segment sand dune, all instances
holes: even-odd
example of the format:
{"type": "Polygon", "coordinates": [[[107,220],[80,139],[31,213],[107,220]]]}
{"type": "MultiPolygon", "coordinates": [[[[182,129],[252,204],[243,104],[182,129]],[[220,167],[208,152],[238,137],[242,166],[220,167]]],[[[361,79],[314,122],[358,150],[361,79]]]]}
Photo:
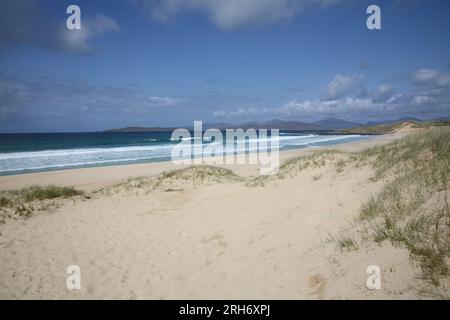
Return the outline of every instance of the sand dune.
{"type": "MultiPolygon", "coordinates": [[[[89,191],[103,187],[101,191],[90,193],[89,199],[81,197],[57,201],[55,205],[34,214],[31,218],[9,221],[0,227],[0,298],[44,298],[83,299],[87,298],[144,299],[309,299],[381,298],[400,299],[417,297],[418,275],[420,269],[410,258],[407,250],[367,243],[356,250],[348,250],[339,245],[339,238],[349,234],[365,243],[354,227],[361,204],[382,187],[382,182],[368,182],[374,171],[368,166],[345,166],[337,170],[336,163],[340,160],[338,155],[326,159],[326,165],[304,169],[284,179],[272,179],[263,186],[248,186],[249,177],[256,175],[256,167],[234,168],[234,172],[245,178],[224,177],[213,183],[207,178],[196,180],[172,177],[150,189],[147,179],[138,187],[136,181],[124,182],[125,178],[158,173],[168,168],[169,164],[152,164],[72,170],[0,178],[2,188],[15,188],[38,182],[76,185],[89,191]],[[366,288],[367,267],[374,264],[380,266],[382,273],[381,290],[370,290],[366,288]],[[66,267],[77,264],[81,269],[81,290],[68,290],[66,286],[66,267]]],[[[385,143],[402,135],[398,133],[362,142],[339,145],[339,149],[355,151],[377,143],[385,143]]],[[[283,159],[312,151],[298,150],[283,154],[283,159]]]]}

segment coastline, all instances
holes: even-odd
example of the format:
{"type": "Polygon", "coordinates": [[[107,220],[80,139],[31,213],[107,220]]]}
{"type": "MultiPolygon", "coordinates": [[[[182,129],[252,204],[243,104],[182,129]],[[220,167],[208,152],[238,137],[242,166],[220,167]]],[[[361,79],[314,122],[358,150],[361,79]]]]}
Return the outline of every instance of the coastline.
{"type": "MultiPolygon", "coordinates": [[[[187,165],[176,165],[170,161],[104,166],[69,169],[40,172],[19,174],[14,175],[0,176],[0,191],[24,188],[31,185],[45,185],[72,186],[80,189],[84,191],[91,191],[126,181],[127,179],[132,178],[155,175],[163,172],[187,167],[187,165]]],[[[292,149],[280,151],[280,164],[289,159],[295,157],[310,154],[319,149],[336,149],[346,151],[355,152],[374,145],[374,144],[387,143],[394,140],[402,135],[402,132],[390,134],[376,135],[365,140],[340,143],[320,147],[292,149]]],[[[231,170],[238,175],[246,177],[259,175],[259,166],[247,164],[241,165],[232,164],[234,165],[217,165],[231,170]]]]}

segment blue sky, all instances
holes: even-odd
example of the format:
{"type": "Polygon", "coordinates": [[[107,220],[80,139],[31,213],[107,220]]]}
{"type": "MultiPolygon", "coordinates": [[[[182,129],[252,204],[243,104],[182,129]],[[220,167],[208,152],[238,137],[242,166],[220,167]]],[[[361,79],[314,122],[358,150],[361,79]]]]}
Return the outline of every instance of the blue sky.
{"type": "Polygon", "coordinates": [[[188,126],[195,120],[238,123],[274,119],[313,121],[331,117],[360,122],[385,120],[411,116],[427,119],[450,116],[450,1],[418,0],[368,1],[354,0],[158,0],[72,1],[17,0],[0,3],[0,132],[75,131],[92,131],[125,126],[188,126]],[[68,31],[65,27],[66,7],[71,4],[80,5],[82,17],[82,30],[68,31]],[[372,3],[381,7],[382,30],[368,30],[366,26],[366,9],[372,3]]]}

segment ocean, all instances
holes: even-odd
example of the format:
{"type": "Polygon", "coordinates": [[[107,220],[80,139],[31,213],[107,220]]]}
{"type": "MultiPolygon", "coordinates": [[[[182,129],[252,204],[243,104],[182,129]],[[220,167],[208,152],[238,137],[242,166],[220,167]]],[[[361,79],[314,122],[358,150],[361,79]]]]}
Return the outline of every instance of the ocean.
{"type": "MultiPolygon", "coordinates": [[[[94,133],[44,133],[22,134],[0,134],[0,175],[9,175],[33,172],[48,171],[75,168],[164,161],[170,160],[172,147],[179,142],[171,141],[171,132],[148,132],[142,133],[108,132],[96,132],[94,133]]],[[[281,150],[296,148],[321,147],[328,145],[360,140],[369,138],[368,136],[352,135],[336,135],[320,133],[297,133],[281,132],[279,144],[281,150]]]]}

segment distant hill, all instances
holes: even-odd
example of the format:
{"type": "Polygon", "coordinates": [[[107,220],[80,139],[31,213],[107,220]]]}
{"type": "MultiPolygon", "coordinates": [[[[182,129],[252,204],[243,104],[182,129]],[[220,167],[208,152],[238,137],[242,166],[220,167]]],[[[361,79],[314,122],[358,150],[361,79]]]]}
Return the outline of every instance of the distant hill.
{"type": "MultiPolygon", "coordinates": [[[[289,120],[274,119],[266,122],[249,122],[238,125],[223,122],[217,123],[207,123],[202,125],[204,130],[212,128],[222,129],[231,128],[229,129],[239,128],[246,129],[250,128],[261,129],[265,128],[268,129],[276,129],[285,130],[302,131],[313,130],[317,131],[324,130],[335,130],[360,126],[360,124],[346,121],[344,120],[330,118],[311,123],[289,120]]],[[[125,127],[127,128],[110,129],[103,132],[163,132],[172,131],[176,128],[166,127],[125,127]]],[[[192,127],[188,127],[188,129],[192,129],[192,127]]]]}
{"type": "Polygon", "coordinates": [[[344,120],[332,118],[328,118],[328,119],[321,120],[313,123],[313,124],[318,126],[323,129],[333,130],[340,129],[350,128],[360,126],[362,125],[359,123],[353,122],[349,122],[344,120]]]}
{"type": "Polygon", "coordinates": [[[223,122],[219,122],[217,123],[209,123],[203,124],[203,129],[206,130],[211,128],[218,129],[233,128],[237,126],[234,124],[223,122]]]}
{"type": "Polygon", "coordinates": [[[247,128],[264,129],[264,128],[269,129],[292,130],[320,130],[320,128],[313,124],[304,122],[294,121],[289,121],[277,119],[272,120],[261,123],[245,123],[240,126],[245,129],[247,128]]]}
{"type": "Polygon", "coordinates": [[[368,126],[373,126],[387,124],[391,124],[409,121],[416,122],[422,122],[422,120],[414,117],[402,117],[400,118],[387,120],[381,121],[371,121],[366,123],[365,125],[368,126]]]}
{"type": "Polygon", "coordinates": [[[123,128],[112,129],[106,130],[101,132],[136,132],[134,133],[143,132],[166,132],[175,130],[177,128],[161,127],[127,127],[123,128]]]}
{"type": "MultiPolygon", "coordinates": [[[[239,125],[222,122],[218,123],[210,123],[203,124],[203,130],[212,128],[223,129],[232,129],[239,128],[246,129],[250,128],[261,129],[277,129],[291,131],[335,131],[338,133],[358,133],[377,134],[391,132],[401,123],[410,122],[417,126],[422,123],[438,123],[446,120],[442,119],[426,122],[416,118],[406,117],[394,121],[374,122],[369,122],[364,125],[359,123],[346,121],[341,119],[330,118],[310,123],[291,120],[285,120],[275,119],[261,123],[257,122],[252,122],[244,123],[239,125]]],[[[111,129],[103,132],[169,132],[177,129],[172,127],[125,127],[127,128],[111,129]]],[[[193,127],[185,127],[190,130],[193,127]]]]}

